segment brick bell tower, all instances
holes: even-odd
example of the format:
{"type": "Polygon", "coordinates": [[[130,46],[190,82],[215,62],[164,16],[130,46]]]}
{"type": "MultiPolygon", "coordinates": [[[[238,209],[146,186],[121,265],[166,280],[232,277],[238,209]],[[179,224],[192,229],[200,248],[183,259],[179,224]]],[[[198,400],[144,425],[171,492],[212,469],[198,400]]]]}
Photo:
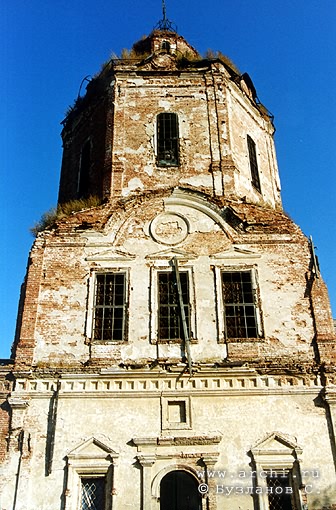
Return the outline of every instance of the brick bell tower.
{"type": "Polygon", "coordinates": [[[310,241],[282,210],[272,116],[260,102],[249,74],[241,74],[221,52],[204,58],[172,27],[163,5],[163,19],[149,36],[138,42],[119,59],[111,59],[87,85],[85,94],[78,97],[62,124],[63,156],[59,195],[59,215],[39,232],[31,251],[19,309],[18,323],[12,361],[0,368],[0,508],[18,510],[226,510],[318,510],[335,508],[336,342],[328,297],[310,241]]]}
{"type": "Polygon", "coordinates": [[[59,198],[60,203],[94,194],[106,200],[119,196],[126,197],[142,191],[161,190],[168,187],[191,187],[215,196],[239,199],[245,198],[248,202],[264,203],[275,209],[281,209],[280,187],[273,140],[274,128],[270,114],[257,98],[256,91],[248,74],[239,74],[231,62],[225,58],[202,59],[194,48],[175,32],[156,29],[149,36],[135,44],[127,59],[110,60],[98,76],[89,82],[85,96],[78,98],[63,123],[62,137],[64,149],[59,198]],[[252,135],[242,137],[242,129],[252,135]]]}

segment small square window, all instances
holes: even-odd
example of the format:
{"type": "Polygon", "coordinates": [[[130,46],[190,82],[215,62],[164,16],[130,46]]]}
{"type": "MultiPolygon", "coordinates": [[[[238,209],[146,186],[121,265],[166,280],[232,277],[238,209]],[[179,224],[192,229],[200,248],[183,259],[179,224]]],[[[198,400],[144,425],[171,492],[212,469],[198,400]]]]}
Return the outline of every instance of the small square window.
{"type": "Polygon", "coordinates": [[[168,401],[168,419],[169,423],[186,423],[186,402],[184,401],[168,401]]]}
{"type": "Polygon", "coordinates": [[[162,429],[169,429],[173,430],[186,429],[191,429],[191,416],[190,399],[186,397],[162,397],[161,403],[162,413],[162,429]]]}

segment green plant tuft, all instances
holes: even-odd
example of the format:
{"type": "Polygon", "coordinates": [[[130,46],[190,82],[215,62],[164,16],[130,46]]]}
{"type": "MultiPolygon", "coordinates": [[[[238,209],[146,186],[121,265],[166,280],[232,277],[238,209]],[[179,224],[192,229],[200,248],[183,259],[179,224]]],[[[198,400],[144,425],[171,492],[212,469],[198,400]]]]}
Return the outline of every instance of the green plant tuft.
{"type": "Polygon", "coordinates": [[[102,204],[102,199],[96,196],[89,196],[91,197],[73,200],[68,202],[64,203],[52,208],[48,211],[43,214],[41,218],[30,230],[30,231],[35,237],[41,232],[54,226],[56,222],[76,212],[91,208],[96,207],[102,204]]]}
{"type": "Polygon", "coordinates": [[[136,51],[133,47],[132,49],[123,48],[121,51],[120,57],[118,57],[122,60],[136,60],[140,61],[143,60],[149,56],[151,54],[148,52],[140,52],[136,51]]]}
{"type": "Polygon", "coordinates": [[[211,49],[208,49],[205,55],[205,58],[210,59],[220,59],[225,64],[233,70],[236,74],[241,75],[241,73],[237,66],[233,63],[231,59],[219,51],[215,51],[211,49]]]}

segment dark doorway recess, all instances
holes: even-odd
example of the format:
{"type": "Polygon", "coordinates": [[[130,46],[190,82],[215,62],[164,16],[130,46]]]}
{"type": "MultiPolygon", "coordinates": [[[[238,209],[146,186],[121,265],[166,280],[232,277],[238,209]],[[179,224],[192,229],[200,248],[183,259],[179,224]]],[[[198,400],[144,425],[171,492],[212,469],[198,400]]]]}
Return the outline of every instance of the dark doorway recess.
{"type": "Polygon", "coordinates": [[[185,471],[181,470],[177,470],[169,473],[162,479],[160,486],[160,510],[201,510],[202,506],[201,503],[201,497],[198,491],[198,484],[196,479],[192,475],[185,471]]]}

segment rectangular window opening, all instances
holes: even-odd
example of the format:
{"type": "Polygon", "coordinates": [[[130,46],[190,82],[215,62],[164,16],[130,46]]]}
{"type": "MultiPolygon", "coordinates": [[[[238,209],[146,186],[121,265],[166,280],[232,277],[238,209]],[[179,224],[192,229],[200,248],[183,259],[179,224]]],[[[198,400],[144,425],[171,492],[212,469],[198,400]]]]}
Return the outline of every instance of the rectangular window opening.
{"type": "Polygon", "coordinates": [[[272,473],[267,476],[268,497],[269,501],[269,510],[294,510],[292,503],[292,495],[293,491],[290,478],[290,473],[282,474],[274,476],[274,474],[272,473]]]}
{"type": "Polygon", "coordinates": [[[256,145],[253,139],[248,135],[247,136],[247,140],[249,156],[250,164],[251,176],[251,180],[252,184],[259,192],[261,191],[259,173],[257,160],[256,149],[256,145]]]}
{"type": "Polygon", "coordinates": [[[94,303],[93,326],[93,336],[94,340],[109,340],[120,341],[124,340],[125,334],[126,297],[126,273],[105,273],[96,275],[94,303]]]}
{"type": "Polygon", "coordinates": [[[90,478],[81,478],[81,503],[80,510],[105,510],[105,477],[94,477],[90,478]]]}
{"type": "Polygon", "coordinates": [[[237,272],[239,271],[222,271],[222,289],[224,306],[225,326],[225,330],[226,338],[256,338],[258,335],[256,309],[254,301],[254,294],[251,271],[237,272]]]}
{"type": "MultiPolygon", "coordinates": [[[[158,272],[158,338],[162,340],[182,339],[184,338],[179,299],[175,271],[158,272]]],[[[190,336],[190,314],[189,291],[189,282],[188,273],[184,271],[179,272],[182,290],[182,295],[187,326],[188,334],[190,336]]]]}
{"type": "Polygon", "coordinates": [[[179,145],[178,120],[178,116],[174,113],[162,113],[157,116],[157,161],[159,166],[178,166],[179,162],[179,145]]]}
{"type": "Polygon", "coordinates": [[[186,405],[185,401],[168,401],[168,419],[169,423],[186,423],[187,420],[186,415],[186,405]]]}

